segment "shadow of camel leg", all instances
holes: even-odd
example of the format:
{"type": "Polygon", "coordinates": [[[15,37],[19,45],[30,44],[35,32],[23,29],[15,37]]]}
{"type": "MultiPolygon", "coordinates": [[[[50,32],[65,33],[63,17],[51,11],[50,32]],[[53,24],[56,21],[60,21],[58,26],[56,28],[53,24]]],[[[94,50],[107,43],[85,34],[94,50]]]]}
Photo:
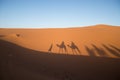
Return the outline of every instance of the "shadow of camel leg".
{"type": "Polygon", "coordinates": [[[68,54],[68,51],[66,51],[66,54],[68,54]]]}
{"type": "Polygon", "coordinates": [[[61,55],[63,53],[63,49],[61,49],[61,55]]]}
{"type": "Polygon", "coordinates": [[[76,49],[74,50],[76,55],[77,55],[77,53],[76,49]]]}
{"type": "Polygon", "coordinates": [[[61,51],[61,49],[59,49],[59,54],[61,51]]]}
{"type": "Polygon", "coordinates": [[[74,56],[74,50],[72,48],[72,52],[74,56]]]}
{"type": "Polygon", "coordinates": [[[81,53],[80,50],[77,50],[80,56],[81,53]]]}

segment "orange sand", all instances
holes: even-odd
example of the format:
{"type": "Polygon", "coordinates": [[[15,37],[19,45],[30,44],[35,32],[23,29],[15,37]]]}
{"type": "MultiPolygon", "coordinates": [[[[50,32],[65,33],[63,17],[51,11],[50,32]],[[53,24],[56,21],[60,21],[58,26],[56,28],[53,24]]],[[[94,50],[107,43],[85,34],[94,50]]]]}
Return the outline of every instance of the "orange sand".
{"type": "MultiPolygon", "coordinates": [[[[120,48],[120,36],[119,38],[120,32],[120,25],[119,27],[115,26],[105,25],[94,25],[96,26],[91,26],[79,28],[61,28],[43,29],[0,29],[0,39],[6,40],[10,42],[12,42],[21,46],[32,49],[40,51],[44,51],[47,52],[51,44],[53,43],[52,53],[53,52],[58,52],[59,48],[55,45],[57,44],[61,44],[62,41],[64,41],[66,46],[67,45],[71,43],[72,40],[76,45],[77,45],[81,52],[81,54],[76,54],[79,55],[89,55],[85,48],[85,46],[90,47],[88,48],[93,49],[93,46],[90,44],[93,44],[97,46],[98,48],[102,48],[106,52],[109,57],[118,57],[112,54],[101,45],[104,44],[110,47],[109,44],[114,46],[118,48],[120,48]],[[16,36],[16,34],[20,34],[20,37],[16,36]]],[[[68,47],[67,46],[68,54],[73,54],[70,48],[68,47]]],[[[95,51],[95,55],[98,56],[100,55],[95,51]]]]}

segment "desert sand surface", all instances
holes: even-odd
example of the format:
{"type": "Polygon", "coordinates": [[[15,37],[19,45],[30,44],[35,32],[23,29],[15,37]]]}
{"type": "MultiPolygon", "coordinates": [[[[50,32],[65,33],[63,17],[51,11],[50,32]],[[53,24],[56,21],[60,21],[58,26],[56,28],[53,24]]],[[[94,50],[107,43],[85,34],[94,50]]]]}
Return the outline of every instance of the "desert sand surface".
{"type": "Polygon", "coordinates": [[[119,80],[120,78],[120,60],[119,58],[101,57],[96,57],[81,55],[77,55],[59,54],[51,54],[47,52],[37,51],[23,47],[22,47],[17,44],[12,43],[7,41],[1,40],[0,41],[0,80],[119,80]]]}
{"type": "Polygon", "coordinates": [[[103,25],[97,25],[85,27],[67,28],[61,28],[39,29],[12,29],[14,28],[9,29],[1,28],[0,31],[0,80],[119,80],[120,78],[120,36],[119,38],[120,32],[120,27],[116,26],[105,25],[101,24],[103,25]]]}
{"type": "Polygon", "coordinates": [[[85,27],[67,28],[58,28],[40,29],[24,29],[18,28],[20,29],[11,28],[7,29],[1,28],[0,31],[0,39],[14,43],[23,47],[39,51],[48,52],[49,49],[52,44],[51,51],[53,53],[62,54],[79,55],[93,56],[100,57],[106,57],[119,58],[120,56],[120,36],[119,38],[120,32],[120,26],[114,26],[102,24],[98,24],[100,25],[87,26],[85,27]],[[60,47],[56,45],[56,44],[60,45],[62,42],[63,40],[66,47],[67,52],[64,51],[64,48],[61,48],[63,49],[63,53],[62,51],[60,47]],[[79,52],[73,48],[69,47],[71,45],[71,41],[72,42],[76,45],[79,50],[79,52]]]}

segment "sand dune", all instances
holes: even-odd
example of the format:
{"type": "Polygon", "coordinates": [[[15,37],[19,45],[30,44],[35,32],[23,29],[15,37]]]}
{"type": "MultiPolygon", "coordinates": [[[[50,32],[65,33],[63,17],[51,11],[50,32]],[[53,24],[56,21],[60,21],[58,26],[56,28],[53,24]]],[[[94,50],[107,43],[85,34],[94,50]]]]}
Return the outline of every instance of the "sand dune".
{"type": "MultiPolygon", "coordinates": [[[[55,45],[57,44],[61,44],[62,41],[64,41],[67,48],[68,53],[69,54],[73,54],[72,49],[69,47],[67,45],[70,45],[72,40],[75,43],[79,49],[81,53],[77,53],[73,55],[85,55],[98,56],[115,57],[119,57],[120,51],[119,53],[120,47],[120,36],[119,38],[120,32],[120,28],[116,26],[113,26],[100,24],[100,25],[89,26],[80,28],[79,27],[73,28],[61,28],[43,29],[0,29],[0,33],[1,37],[0,38],[1,39],[14,43],[27,48],[34,49],[34,50],[47,52],[51,44],[53,44],[52,51],[54,53],[58,53],[59,49],[60,48],[55,45]],[[20,34],[20,37],[16,36],[16,34],[20,34]],[[4,38],[2,35],[5,35],[4,38]],[[105,46],[102,45],[104,44],[105,46]],[[105,47],[106,46],[108,47],[105,47]],[[101,54],[102,53],[104,54],[101,54]]],[[[63,54],[67,54],[67,53],[60,53],[63,54]]]]}
{"type": "Polygon", "coordinates": [[[16,33],[12,34],[4,34],[0,35],[0,39],[14,43],[27,48],[30,48],[30,44],[29,41],[25,40],[27,39],[22,38],[20,34],[14,34],[16,33]]]}
{"type": "Polygon", "coordinates": [[[105,25],[101,24],[103,25],[97,25],[80,28],[79,27],[73,28],[63,28],[41,29],[0,29],[0,80],[116,80],[120,79],[119,72],[120,74],[120,36],[119,38],[120,32],[120,28],[116,26],[105,25]],[[62,49],[59,53],[59,47],[63,46],[66,51],[65,53],[64,49],[62,54],[62,49]]]}
{"type": "Polygon", "coordinates": [[[118,80],[120,77],[119,75],[120,71],[120,59],[115,58],[95,57],[74,55],[56,54],[52,54],[44,52],[38,51],[33,50],[25,48],[9,42],[2,40],[0,40],[0,46],[1,44],[0,51],[0,80],[118,80]]]}

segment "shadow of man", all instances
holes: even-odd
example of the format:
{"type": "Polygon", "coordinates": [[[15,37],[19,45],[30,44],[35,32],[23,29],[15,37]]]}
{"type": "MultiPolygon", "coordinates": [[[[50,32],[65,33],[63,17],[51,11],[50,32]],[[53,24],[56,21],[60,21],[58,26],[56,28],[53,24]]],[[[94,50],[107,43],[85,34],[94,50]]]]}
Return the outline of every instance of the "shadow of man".
{"type": "Polygon", "coordinates": [[[48,52],[52,52],[53,44],[51,44],[48,50],[48,52]]]}

